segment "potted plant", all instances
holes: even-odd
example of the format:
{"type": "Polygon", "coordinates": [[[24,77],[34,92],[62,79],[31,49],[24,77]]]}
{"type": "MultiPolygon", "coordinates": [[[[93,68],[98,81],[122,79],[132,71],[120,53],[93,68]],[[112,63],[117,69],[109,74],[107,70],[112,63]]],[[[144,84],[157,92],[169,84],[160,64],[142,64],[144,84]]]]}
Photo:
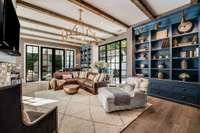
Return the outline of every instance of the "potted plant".
{"type": "Polygon", "coordinates": [[[95,62],[94,65],[95,68],[98,69],[99,73],[105,72],[105,74],[108,67],[108,63],[101,61],[97,61],[99,62],[95,62]]]}
{"type": "Polygon", "coordinates": [[[181,73],[179,76],[180,79],[182,79],[182,81],[186,81],[186,79],[190,78],[190,75],[186,73],[181,73]]]}

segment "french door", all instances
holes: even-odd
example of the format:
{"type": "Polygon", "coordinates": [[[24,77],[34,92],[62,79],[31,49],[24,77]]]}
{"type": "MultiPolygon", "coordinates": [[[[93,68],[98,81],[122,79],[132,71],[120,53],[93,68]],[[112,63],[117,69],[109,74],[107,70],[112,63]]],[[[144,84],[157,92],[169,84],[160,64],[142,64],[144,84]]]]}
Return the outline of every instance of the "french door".
{"type": "Polygon", "coordinates": [[[62,49],[58,49],[42,47],[41,50],[42,51],[41,58],[41,78],[42,80],[46,80],[50,77],[51,77],[54,72],[58,71],[62,71],[64,68],[64,50],[62,49]]]}

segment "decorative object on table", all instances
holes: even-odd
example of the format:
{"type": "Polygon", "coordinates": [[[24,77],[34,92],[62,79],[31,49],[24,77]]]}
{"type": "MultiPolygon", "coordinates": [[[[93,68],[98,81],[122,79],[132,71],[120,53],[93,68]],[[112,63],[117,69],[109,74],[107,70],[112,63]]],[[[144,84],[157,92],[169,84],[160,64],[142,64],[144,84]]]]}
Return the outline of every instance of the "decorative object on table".
{"type": "Polygon", "coordinates": [[[164,79],[164,74],[162,72],[158,72],[158,79],[164,79]]]}
{"type": "Polygon", "coordinates": [[[140,66],[141,68],[145,68],[145,64],[141,64],[140,66]]]}
{"type": "Polygon", "coordinates": [[[182,81],[186,81],[189,77],[190,79],[190,75],[184,72],[185,73],[181,73],[179,76],[180,79],[182,79],[182,81]]]}
{"type": "Polygon", "coordinates": [[[181,69],[187,69],[188,67],[187,61],[186,60],[182,60],[181,63],[181,69]]]}
{"type": "Polygon", "coordinates": [[[192,44],[197,44],[198,42],[198,36],[196,35],[195,34],[192,38],[192,44]]]}
{"type": "Polygon", "coordinates": [[[178,42],[176,38],[173,40],[173,47],[178,47],[178,42]]]}
{"type": "Polygon", "coordinates": [[[192,22],[188,21],[185,19],[185,16],[184,11],[182,16],[180,25],[178,27],[178,31],[181,33],[186,33],[192,30],[193,25],[192,22]]]}
{"type": "Polygon", "coordinates": [[[99,62],[95,62],[93,66],[97,69],[98,69],[99,73],[107,73],[108,63],[107,63],[103,61],[97,61],[99,62]]]}
{"type": "Polygon", "coordinates": [[[167,38],[168,36],[168,30],[166,29],[162,30],[161,30],[157,32],[156,33],[156,40],[161,39],[167,38]]]}

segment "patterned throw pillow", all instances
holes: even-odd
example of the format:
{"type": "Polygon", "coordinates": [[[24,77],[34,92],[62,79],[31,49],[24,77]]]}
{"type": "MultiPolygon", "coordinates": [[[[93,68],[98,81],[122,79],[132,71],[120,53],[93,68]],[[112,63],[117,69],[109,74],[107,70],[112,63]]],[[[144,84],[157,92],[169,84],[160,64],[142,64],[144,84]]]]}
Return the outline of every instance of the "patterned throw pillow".
{"type": "Polygon", "coordinates": [[[72,75],[73,73],[73,78],[78,78],[79,77],[78,72],[73,72],[72,75]]]}
{"type": "Polygon", "coordinates": [[[72,78],[72,74],[63,74],[63,76],[62,76],[64,80],[67,79],[71,79],[72,78]]]}
{"type": "Polygon", "coordinates": [[[89,80],[93,80],[95,77],[95,75],[91,74],[89,74],[88,78],[89,80]]]}
{"type": "Polygon", "coordinates": [[[104,73],[101,73],[98,81],[100,82],[104,81],[104,80],[106,76],[104,73]]]}
{"type": "Polygon", "coordinates": [[[80,72],[79,77],[80,78],[87,78],[87,72],[80,72]]]}
{"type": "Polygon", "coordinates": [[[94,77],[93,82],[96,82],[94,83],[98,82],[100,75],[101,74],[98,74],[94,77]]]}

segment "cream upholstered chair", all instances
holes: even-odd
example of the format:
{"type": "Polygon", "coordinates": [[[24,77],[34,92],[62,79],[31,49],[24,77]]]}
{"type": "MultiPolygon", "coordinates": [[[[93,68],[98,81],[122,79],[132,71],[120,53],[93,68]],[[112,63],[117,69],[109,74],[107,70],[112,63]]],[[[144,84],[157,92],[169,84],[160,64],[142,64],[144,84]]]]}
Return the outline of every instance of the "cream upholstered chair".
{"type": "MultiPolygon", "coordinates": [[[[136,108],[142,107],[146,106],[147,102],[147,91],[149,87],[149,80],[144,78],[136,77],[132,77],[127,79],[126,84],[128,84],[134,86],[134,90],[129,93],[130,97],[130,104],[128,105],[116,105],[115,102],[115,97],[109,90],[108,91],[109,87],[105,87],[99,88],[98,93],[98,97],[101,102],[103,107],[106,112],[110,112],[120,110],[124,110],[136,108]]],[[[120,89],[122,90],[124,89],[120,88],[120,84],[116,89],[120,89]]]]}

